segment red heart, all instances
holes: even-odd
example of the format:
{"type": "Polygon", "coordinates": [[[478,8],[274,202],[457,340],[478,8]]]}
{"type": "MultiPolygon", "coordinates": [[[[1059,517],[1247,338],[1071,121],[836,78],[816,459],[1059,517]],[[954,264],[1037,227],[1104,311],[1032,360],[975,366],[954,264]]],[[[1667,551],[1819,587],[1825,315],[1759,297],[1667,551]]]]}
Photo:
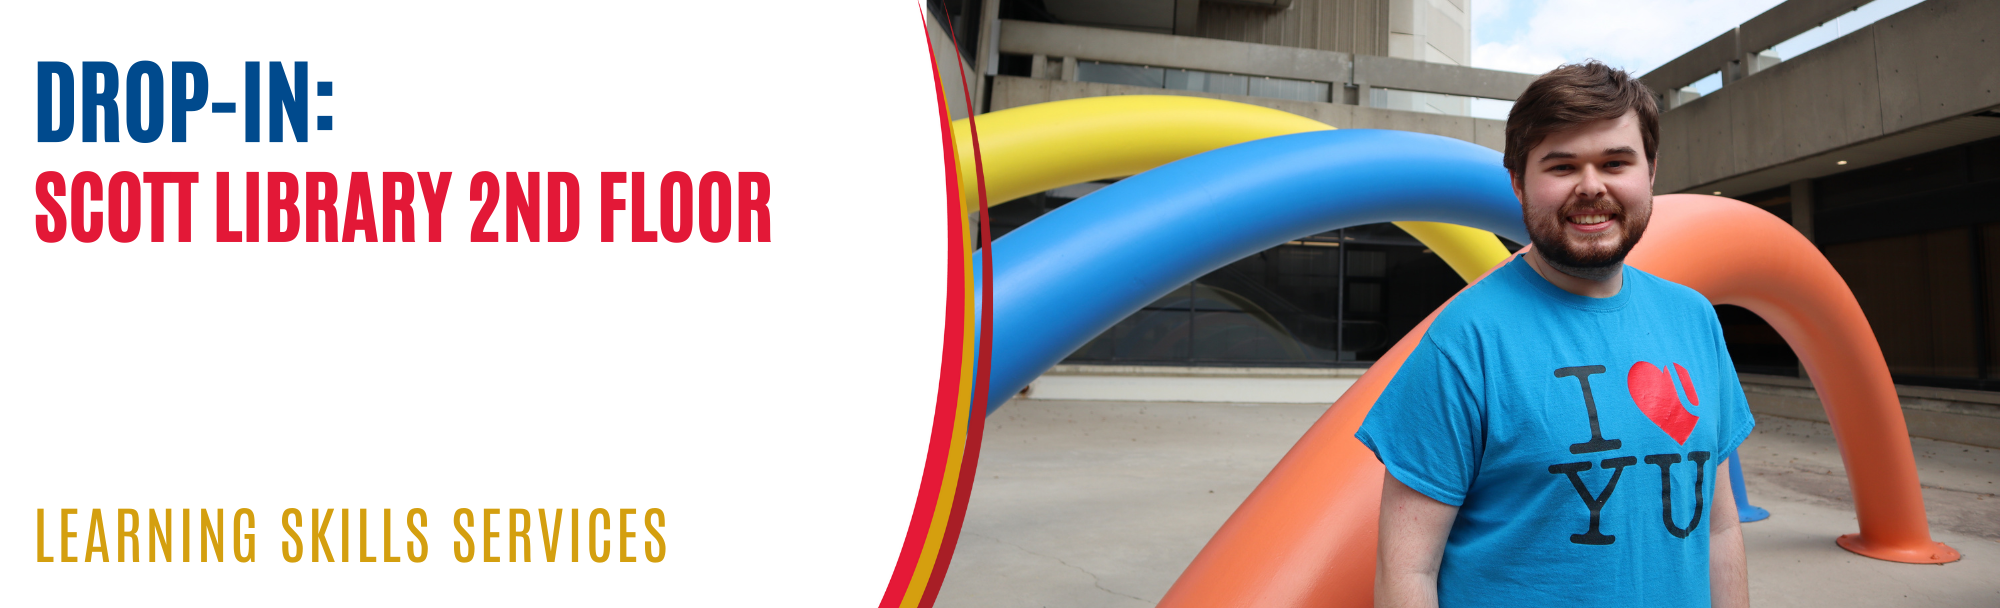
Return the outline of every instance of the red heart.
{"type": "MultiPolygon", "coordinates": [[[[1682,406],[1673,385],[1674,381],[1664,369],[1659,368],[1648,362],[1641,361],[1633,365],[1628,373],[1628,390],[1637,407],[1655,424],[1678,442],[1684,444],[1699,418],[1682,406]]],[[[1686,370],[1677,364],[1673,364],[1674,370],[1678,372],[1691,402],[1696,398],[1686,370]]]]}

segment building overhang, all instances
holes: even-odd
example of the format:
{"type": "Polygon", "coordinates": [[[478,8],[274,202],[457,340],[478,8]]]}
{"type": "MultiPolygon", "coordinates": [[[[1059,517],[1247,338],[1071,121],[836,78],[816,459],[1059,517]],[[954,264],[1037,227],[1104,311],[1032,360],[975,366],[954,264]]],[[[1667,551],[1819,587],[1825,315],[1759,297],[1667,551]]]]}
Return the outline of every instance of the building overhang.
{"type": "Polygon", "coordinates": [[[1738,196],[1784,186],[1798,180],[1813,179],[1972,142],[2000,136],[2000,105],[1982,112],[1943,120],[1765,168],[1686,188],[1678,192],[1738,196]]]}

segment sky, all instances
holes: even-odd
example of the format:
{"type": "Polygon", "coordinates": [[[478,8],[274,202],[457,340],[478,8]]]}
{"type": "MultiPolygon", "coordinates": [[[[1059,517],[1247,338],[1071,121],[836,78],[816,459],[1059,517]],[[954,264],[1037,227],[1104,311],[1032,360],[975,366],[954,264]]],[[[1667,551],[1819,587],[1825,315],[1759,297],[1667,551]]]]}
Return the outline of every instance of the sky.
{"type": "MultiPolygon", "coordinates": [[[[1611,2],[1595,0],[1472,0],[1473,66],[1539,74],[1563,63],[1593,58],[1635,73],[1645,73],[1781,3],[1781,0],[1680,0],[1649,2],[1611,2]]],[[[1781,57],[1793,46],[1791,56],[1914,4],[1921,0],[1877,0],[1779,48],[1781,57]]]]}
{"type": "MultiPolygon", "coordinates": [[[[1472,0],[1473,67],[1540,74],[1562,64],[1596,59],[1635,74],[1644,74],[1783,2],[1779,0],[1668,0],[1643,2],[1588,0],[1472,0]]],[[[1915,4],[1922,0],[1877,0],[1773,49],[1781,58],[1789,58],[1915,4]]],[[[1475,115],[1498,113],[1504,118],[1507,102],[1489,102],[1473,109],[1475,115]]],[[[1694,84],[1694,88],[1705,95],[1721,85],[1718,77],[1694,84]]]]}

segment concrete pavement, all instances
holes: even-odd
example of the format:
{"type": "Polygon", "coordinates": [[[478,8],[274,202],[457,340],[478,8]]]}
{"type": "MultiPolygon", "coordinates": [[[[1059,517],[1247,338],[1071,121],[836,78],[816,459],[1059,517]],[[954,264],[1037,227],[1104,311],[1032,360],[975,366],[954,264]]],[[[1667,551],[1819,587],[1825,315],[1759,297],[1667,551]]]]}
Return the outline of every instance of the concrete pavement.
{"type": "MultiPolygon", "coordinates": [[[[1138,607],[1154,605],[1211,535],[1327,406],[1016,400],[988,420],[978,474],[958,548],[936,604],[942,608],[1031,607],[1138,607]]],[[[1746,525],[1753,604],[1760,606],[2000,606],[2000,451],[1924,439],[1913,439],[1934,536],[1965,553],[1964,561],[1944,566],[1896,564],[1857,556],[1836,547],[1833,537],[1857,530],[1841,462],[1826,424],[1767,416],[1740,450],[1752,503],[1773,511],[1771,520],[1746,525]]]]}

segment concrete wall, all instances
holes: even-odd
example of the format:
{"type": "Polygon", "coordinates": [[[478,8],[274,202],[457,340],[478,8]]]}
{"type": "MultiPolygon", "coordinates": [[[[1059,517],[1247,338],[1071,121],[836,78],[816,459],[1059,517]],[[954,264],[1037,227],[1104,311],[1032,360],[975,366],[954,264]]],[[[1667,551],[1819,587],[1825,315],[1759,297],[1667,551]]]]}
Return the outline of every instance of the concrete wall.
{"type": "MultiPolygon", "coordinates": [[[[1897,389],[1909,435],[1990,448],[2000,448],[2000,393],[1897,385],[1897,389]]],[[[1819,397],[1808,381],[1794,377],[1745,374],[1741,377],[1747,400],[1754,414],[1826,422],[1828,418],[1819,397]]]]}
{"type": "Polygon", "coordinates": [[[2000,3],[1989,0],[1929,0],[1799,56],[1739,80],[1662,115],[1662,146],[1656,192],[1675,192],[1794,161],[1908,129],[2000,106],[2000,69],[1995,69],[1995,57],[2000,57],[2000,3]]]}
{"type": "Polygon", "coordinates": [[[1057,365],[1028,386],[1023,395],[1026,399],[1068,401],[1210,402],[1253,404],[1277,403],[1328,404],[1338,399],[1366,369],[1360,368],[1235,368],[1095,365],[1057,365]]]}
{"type": "Polygon", "coordinates": [[[1300,79],[1343,85],[1349,83],[1368,86],[1499,99],[1515,99],[1536,76],[1532,75],[1389,57],[1360,55],[1304,48],[1008,20],[1000,23],[1000,52],[1108,62],[1300,79]]]}
{"type": "Polygon", "coordinates": [[[1198,23],[1193,28],[1192,35],[1212,39],[1302,48],[1362,55],[1388,55],[1388,25],[1390,0],[1293,0],[1289,8],[1278,10],[1270,8],[1218,2],[1200,2],[1198,23]]]}
{"type": "Polygon", "coordinates": [[[1470,48],[1470,0],[1389,0],[1390,7],[1388,56],[1422,61],[1463,65],[1471,65],[1470,48]]]}
{"type": "Polygon", "coordinates": [[[1022,21],[1003,20],[1000,29],[1000,52],[1005,53],[1055,57],[1288,78],[1334,83],[1348,83],[1352,69],[1352,56],[1345,53],[1281,46],[1022,21]]]}
{"type": "Polygon", "coordinates": [[[1471,0],[1293,0],[1287,8],[1274,8],[1215,2],[1200,2],[1198,21],[1182,33],[1213,39],[1339,52],[1354,55],[1384,56],[1468,66],[1471,62],[1471,0]]]}
{"type": "MultiPolygon", "coordinates": [[[[1469,0],[1390,0],[1389,43],[1388,57],[1455,66],[1471,65],[1469,0]]],[[[1386,85],[1378,85],[1390,89],[1374,96],[1371,102],[1363,105],[1396,110],[1423,111],[1455,115],[1470,115],[1470,100],[1464,97],[1395,89],[1386,85]]]]}
{"type": "Polygon", "coordinates": [[[1516,99],[1538,75],[1468,67],[1432,62],[1424,62],[1390,57],[1356,56],[1355,61],[1355,81],[1360,84],[1398,89],[1508,100],[1516,99]]]}
{"type": "MultiPolygon", "coordinates": [[[[1059,364],[1029,385],[1020,398],[1043,400],[1275,403],[1332,403],[1367,369],[1361,368],[1233,368],[1059,364]]],[[[1900,385],[1896,386],[1910,436],[2000,449],[2000,393],[1900,385]]],[[[1810,382],[1795,377],[1746,374],[1740,376],[1747,400],[1755,415],[1828,422],[1825,410],[1810,382]]]]}
{"type": "MultiPolygon", "coordinates": [[[[1367,370],[1362,368],[1235,368],[1059,364],[1033,382],[1019,398],[1042,400],[1268,403],[1332,403],[1367,370]]],[[[1909,436],[2000,449],[2000,393],[1896,385],[1909,436]]],[[[1805,379],[1786,376],[1743,374],[1740,379],[1753,414],[1825,422],[1829,420],[1813,386],[1805,379]]]]}
{"type": "Polygon", "coordinates": [[[1343,104],[1308,102],[1096,83],[1038,79],[997,75],[993,82],[992,111],[1056,100],[1115,95],[1181,95],[1229,100],[1276,109],[1311,118],[1338,128],[1366,128],[1400,130],[1440,135],[1472,142],[1498,151],[1504,147],[1504,121],[1363,107],[1343,104]]]}

